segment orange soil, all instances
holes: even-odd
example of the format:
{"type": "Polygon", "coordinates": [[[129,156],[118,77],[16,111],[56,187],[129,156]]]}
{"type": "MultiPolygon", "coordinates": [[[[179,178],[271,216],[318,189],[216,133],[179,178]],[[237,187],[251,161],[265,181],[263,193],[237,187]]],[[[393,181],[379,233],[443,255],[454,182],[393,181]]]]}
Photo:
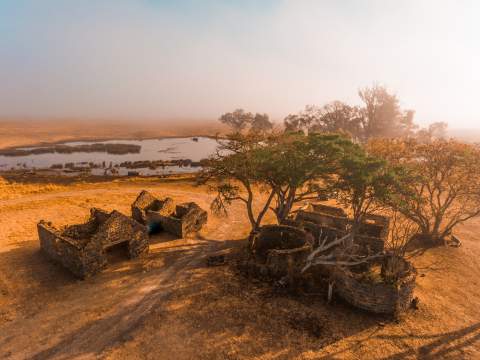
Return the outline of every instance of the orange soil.
{"type": "MultiPolygon", "coordinates": [[[[328,306],[321,296],[297,297],[275,295],[266,285],[247,281],[227,266],[210,268],[205,266],[205,255],[220,249],[238,249],[248,230],[243,209],[240,205],[234,205],[228,219],[210,217],[208,224],[196,239],[176,240],[164,235],[153,239],[150,253],[146,259],[127,261],[119,254],[112,254],[109,267],[95,278],[78,281],[62,268],[49,262],[40,252],[35,225],[41,219],[48,219],[59,225],[82,221],[92,206],[129,212],[129,206],[139,191],[145,188],[160,196],[172,196],[178,201],[195,201],[207,209],[212,197],[204,188],[197,188],[185,181],[151,183],[147,181],[131,180],[102,183],[87,183],[42,189],[40,184],[34,193],[26,191],[31,184],[16,184],[15,192],[0,200],[0,350],[5,357],[14,359],[35,358],[180,359],[237,359],[248,358],[271,359],[408,359],[423,358],[480,359],[480,268],[478,260],[480,255],[479,220],[472,221],[457,232],[465,240],[461,249],[441,248],[430,250],[416,260],[419,272],[417,295],[420,299],[420,309],[399,324],[353,309],[340,301],[328,306]]],[[[6,194],[10,184],[2,187],[6,194]]]]}

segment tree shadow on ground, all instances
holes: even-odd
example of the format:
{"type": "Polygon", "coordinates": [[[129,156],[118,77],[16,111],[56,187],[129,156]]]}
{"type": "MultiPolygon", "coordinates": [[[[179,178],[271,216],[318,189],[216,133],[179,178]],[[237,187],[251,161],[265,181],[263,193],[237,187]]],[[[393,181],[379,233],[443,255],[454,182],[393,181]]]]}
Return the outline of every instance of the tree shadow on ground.
{"type": "Polygon", "coordinates": [[[458,359],[463,358],[462,353],[465,348],[480,342],[480,322],[454,331],[433,334],[413,335],[377,335],[378,339],[397,341],[418,340],[426,340],[427,343],[416,348],[411,348],[396,354],[384,358],[384,360],[400,360],[410,358],[413,356],[417,356],[422,359],[447,359],[445,358],[458,359]]]}
{"type": "MultiPolygon", "coordinates": [[[[155,306],[141,327],[131,333],[131,339],[124,344],[127,348],[134,348],[141,345],[141,354],[149,354],[153,358],[166,358],[174,353],[177,358],[192,358],[192,354],[197,354],[196,358],[241,358],[245,357],[292,358],[300,355],[304,350],[319,351],[324,347],[345,337],[349,337],[370,328],[376,328],[385,318],[361,312],[340,302],[328,306],[322,297],[309,297],[275,293],[271,286],[255,279],[248,279],[237,273],[234,267],[230,266],[207,267],[205,255],[202,260],[184,270],[182,281],[176,283],[170,295],[162,300],[161,306],[155,306]]],[[[226,241],[215,247],[210,254],[223,254],[229,264],[233,261],[239,248],[245,245],[241,241],[226,241]]],[[[117,356],[140,356],[140,353],[128,353],[117,356]]]]}
{"type": "Polygon", "coordinates": [[[39,250],[38,241],[24,241],[22,245],[0,254],[0,264],[2,264],[2,275],[7,277],[7,285],[10,289],[11,307],[16,309],[17,315],[4,324],[0,323],[0,348],[5,349],[6,356],[24,357],[15,353],[15,349],[28,352],[26,357],[49,358],[57,354],[61,357],[68,358],[73,354],[81,354],[96,353],[123,339],[124,335],[131,331],[168,292],[172,284],[169,280],[195,259],[205,246],[210,246],[209,242],[201,241],[194,244],[177,245],[166,251],[153,249],[145,258],[128,261],[122,255],[122,249],[115,249],[114,254],[109,255],[110,264],[107,269],[93,277],[82,281],[77,279],[61,266],[53,263],[39,250]],[[28,335],[38,326],[42,326],[42,331],[37,341],[31,341],[28,335]],[[88,320],[88,313],[94,314],[95,320],[88,320]],[[21,287],[8,286],[15,283],[21,284],[21,287]],[[65,331],[57,332],[60,325],[65,331]],[[98,309],[102,309],[100,317],[98,309]],[[63,356],[66,351],[69,355],[63,356]]]}
{"type": "Polygon", "coordinates": [[[105,271],[86,281],[78,281],[60,266],[50,263],[38,250],[38,242],[30,242],[0,255],[0,263],[24,267],[21,278],[32,284],[32,289],[20,296],[19,302],[29,303],[35,295],[45,308],[26,319],[17,319],[2,327],[0,333],[0,346],[8,356],[18,357],[16,351],[25,351],[26,357],[37,359],[55,358],[62,359],[85,356],[97,357],[110,354],[114,357],[133,358],[137,357],[168,358],[174,355],[176,359],[197,358],[213,359],[262,357],[274,359],[286,359],[300,357],[307,352],[324,355],[321,359],[343,359],[346,353],[354,353],[367,340],[400,344],[404,350],[384,359],[399,360],[416,356],[427,359],[452,356],[480,339],[480,324],[447,333],[428,335],[384,335],[382,329],[388,319],[359,311],[340,301],[327,305],[322,296],[302,296],[276,293],[271,286],[255,279],[247,278],[237,272],[234,264],[236,257],[244,242],[236,240],[221,241],[205,238],[198,240],[176,240],[161,236],[153,241],[150,254],[143,259],[113,262],[105,271]],[[226,257],[227,265],[208,267],[205,262],[208,255],[220,253],[226,257]],[[337,352],[325,354],[324,348],[342,340],[348,341],[347,347],[337,352]],[[27,334],[42,322],[42,332],[33,343],[27,334]],[[82,318],[81,312],[93,311],[98,308],[99,316],[82,318]],[[62,311],[53,314],[47,313],[48,308],[62,307],[62,311]],[[424,344],[414,348],[420,339],[424,344]],[[62,332],[56,331],[61,323],[62,332]]]}

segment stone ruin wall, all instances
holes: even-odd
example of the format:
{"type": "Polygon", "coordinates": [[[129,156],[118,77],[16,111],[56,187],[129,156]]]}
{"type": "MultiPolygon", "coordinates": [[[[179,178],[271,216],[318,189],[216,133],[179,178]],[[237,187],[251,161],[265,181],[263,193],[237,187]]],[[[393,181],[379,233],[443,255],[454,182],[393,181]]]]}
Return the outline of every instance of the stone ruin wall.
{"type": "MultiPolygon", "coordinates": [[[[289,224],[303,227],[311,232],[317,244],[320,237],[329,241],[345,236],[348,225],[352,224],[352,220],[346,217],[345,213],[342,209],[320,204],[312,204],[313,210],[324,210],[329,212],[327,213],[301,210],[298,212],[294,222],[290,221],[289,224]],[[342,214],[343,212],[344,216],[337,216],[342,214]]],[[[361,224],[358,235],[356,235],[355,241],[361,248],[363,252],[371,254],[383,252],[389,229],[389,220],[386,216],[372,214],[368,214],[364,217],[366,221],[361,224]]]]}
{"type": "Polygon", "coordinates": [[[150,221],[160,224],[163,230],[179,238],[184,238],[184,233],[181,219],[171,216],[167,216],[163,215],[153,212],[148,212],[148,217],[150,221]]]}
{"type": "Polygon", "coordinates": [[[416,271],[412,268],[408,275],[407,275],[396,284],[382,283],[370,283],[358,280],[347,271],[338,269],[333,272],[334,284],[334,292],[347,302],[354,306],[374,313],[383,314],[399,314],[408,310],[413,299],[413,294],[415,286],[416,275],[416,271]]]}
{"type": "Polygon", "coordinates": [[[282,277],[300,273],[308,257],[312,250],[311,246],[305,244],[304,246],[292,249],[275,249],[269,250],[267,254],[266,265],[270,275],[274,278],[282,278],[282,277]]]}
{"type": "Polygon", "coordinates": [[[84,247],[79,246],[75,241],[64,236],[49,224],[42,221],[37,225],[41,249],[45,252],[48,257],[67,268],[76,276],[80,278],[86,278],[97,273],[105,266],[106,262],[103,249],[100,244],[94,242],[88,244],[84,247]]]}
{"type": "MultiPolygon", "coordinates": [[[[347,270],[340,268],[333,269],[322,265],[316,268],[315,273],[320,272],[334,280],[334,292],[340,297],[352,305],[359,308],[373,313],[395,315],[400,314],[408,310],[413,299],[416,276],[416,271],[410,263],[405,260],[405,270],[398,281],[394,283],[388,283],[383,281],[375,283],[359,279],[347,270]]],[[[266,256],[257,256],[255,260],[250,259],[246,265],[246,270],[253,275],[278,279],[287,277],[288,281],[298,281],[302,269],[308,256],[313,248],[305,242],[304,237],[302,242],[302,235],[306,235],[300,229],[283,225],[266,225],[261,228],[256,240],[256,250],[266,256]]],[[[310,270],[310,276],[302,278],[306,285],[315,288],[321,284],[312,279],[310,270]]]]}
{"type": "Polygon", "coordinates": [[[115,210],[109,215],[109,217],[98,229],[92,238],[92,242],[100,243],[104,249],[120,243],[126,243],[127,245],[129,258],[134,258],[148,253],[149,247],[149,241],[146,228],[145,226],[115,210]]]}
{"type": "Polygon", "coordinates": [[[345,230],[349,222],[347,218],[339,216],[334,216],[317,212],[308,211],[300,210],[297,214],[295,221],[300,224],[303,221],[307,221],[323,226],[337,229],[341,230],[345,230]]]}
{"type": "Polygon", "coordinates": [[[139,195],[131,206],[132,217],[141,223],[148,226],[150,231],[160,229],[170,233],[182,239],[189,234],[200,230],[203,225],[207,222],[207,212],[202,209],[196,204],[192,202],[175,205],[174,201],[171,198],[157,199],[147,191],[143,190],[139,195]]]}
{"type": "Polygon", "coordinates": [[[107,248],[119,243],[127,243],[128,247],[129,257],[133,258],[147,253],[149,244],[145,227],[134,220],[114,210],[111,214],[97,209],[92,209],[90,218],[86,223],[68,226],[62,231],[56,229],[49,223],[40,220],[37,226],[41,248],[48,257],[61,264],[72,272],[76,277],[86,278],[97,273],[106,265],[107,261],[105,252],[107,248]]]}
{"type": "Polygon", "coordinates": [[[199,207],[196,203],[191,202],[177,205],[176,210],[175,216],[179,217],[182,221],[182,237],[190,233],[194,232],[199,231],[202,227],[208,220],[208,216],[207,212],[199,207]]]}
{"type": "Polygon", "coordinates": [[[304,246],[306,243],[306,233],[302,230],[296,227],[285,225],[265,225],[260,228],[260,232],[256,236],[254,242],[253,249],[257,255],[263,258],[267,256],[268,251],[275,250],[293,249],[304,246]]]}
{"type": "Polygon", "coordinates": [[[41,249],[52,260],[61,264],[68,269],[75,275],[81,278],[86,278],[100,271],[107,264],[106,253],[107,248],[126,242],[129,258],[135,258],[148,253],[149,249],[149,240],[147,228],[144,224],[153,221],[160,222],[164,229],[182,238],[191,232],[198,231],[207,221],[208,214],[195,203],[186,203],[175,206],[173,200],[169,198],[159,200],[146,191],[142,191],[132,205],[132,218],[125,215],[115,210],[110,213],[92,207],[90,219],[82,224],[71,225],[61,230],[56,229],[51,224],[42,220],[37,225],[41,249]]]}
{"type": "MultiPolygon", "coordinates": [[[[396,284],[383,282],[371,283],[359,280],[347,270],[337,269],[332,272],[325,268],[326,274],[330,273],[335,282],[334,291],[340,297],[354,306],[372,312],[382,314],[399,314],[408,310],[413,299],[413,294],[416,283],[416,271],[407,261],[409,269],[396,284]]],[[[295,221],[289,220],[288,224],[296,226],[300,224],[317,238],[320,234],[331,241],[345,235],[347,227],[352,221],[342,214],[343,210],[325,206],[313,206],[314,212],[302,210],[298,212],[295,221]]],[[[389,229],[389,218],[381,215],[368,214],[361,226],[355,240],[360,246],[363,252],[370,254],[383,252],[389,229]]],[[[299,248],[288,250],[269,250],[267,260],[267,267],[269,274],[277,278],[288,275],[294,269],[299,272],[309,253],[308,249],[299,248]]]]}
{"type": "Polygon", "coordinates": [[[189,203],[183,203],[176,206],[174,212],[165,213],[156,211],[148,210],[147,215],[148,222],[151,223],[160,224],[163,230],[172,234],[180,238],[184,238],[189,234],[193,232],[199,231],[208,220],[208,215],[206,211],[200,208],[197,204],[191,202],[189,203]]]}
{"type": "Polygon", "coordinates": [[[320,213],[333,216],[336,217],[347,217],[347,213],[342,209],[338,207],[331,206],[319,203],[313,203],[312,205],[311,203],[314,212],[320,213]]]}
{"type": "Polygon", "coordinates": [[[147,191],[143,190],[138,196],[131,206],[132,218],[144,225],[148,224],[148,217],[147,213],[150,211],[166,216],[169,215],[175,211],[175,206],[174,202],[171,198],[159,199],[156,198],[147,191]]]}

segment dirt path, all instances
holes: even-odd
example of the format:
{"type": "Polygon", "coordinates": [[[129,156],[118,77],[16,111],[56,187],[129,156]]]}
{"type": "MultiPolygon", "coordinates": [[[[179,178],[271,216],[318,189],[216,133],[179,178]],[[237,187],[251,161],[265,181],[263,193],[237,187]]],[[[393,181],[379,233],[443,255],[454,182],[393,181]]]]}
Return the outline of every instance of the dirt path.
{"type": "Polygon", "coordinates": [[[24,359],[63,359],[96,357],[105,350],[128,338],[130,333],[143,322],[153,308],[157,306],[162,306],[162,301],[170,295],[172,284],[182,281],[182,273],[185,269],[203,265],[204,256],[217,247],[211,244],[203,244],[199,241],[193,241],[190,245],[195,246],[195,250],[190,254],[177,259],[170,265],[152,275],[147,276],[131,286],[128,292],[119,299],[107,312],[103,313],[100,319],[81,325],[84,314],[89,312],[91,305],[87,302],[74,304],[74,307],[69,307],[68,312],[57,312],[54,316],[61,319],[53,322],[51,310],[41,312],[29,319],[11,322],[4,330],[8,337],[0,336],[0,347],[13,358],[24,359]],[[44,324],[41,329],[44,334],[50,334],[48,338],[41,342],[32,342],[30,330],[35,329],[39,324],[44,324]],[[55,331],[59,325],[62,329],[62,334],[55,331]],[[67,324],[64,320],[69,317],[67,324]]]}

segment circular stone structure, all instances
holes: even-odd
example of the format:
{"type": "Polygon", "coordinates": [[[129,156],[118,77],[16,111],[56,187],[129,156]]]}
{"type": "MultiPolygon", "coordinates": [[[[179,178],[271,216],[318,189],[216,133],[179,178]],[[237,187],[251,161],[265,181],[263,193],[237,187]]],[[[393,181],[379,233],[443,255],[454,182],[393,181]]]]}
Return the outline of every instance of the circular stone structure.
{"type": "Polygon", "coordinates": [[[390,282],[370,282],[361,280],[348,270],[340,268],[333,271],[333,276],[335,283],[333,291],[350,304],[356,307],[375,313],[397,315],[407,311],[410,306],[413,299],[413,295],[417,271],[408,261],[401,259],[403,263],[403,270],[401,275],[396,281],[390,282]]]}
{"type": "Polygon", "coordinates": [[[255,237],[253,245],[253,250],[259,257],[265,258],[269,250],[280,250],[293,249],[303,247],[306,243],[306,233],[302,230],[298,228],[286,225],[266,225],[261,227],[259,232],[255,237]]]}

